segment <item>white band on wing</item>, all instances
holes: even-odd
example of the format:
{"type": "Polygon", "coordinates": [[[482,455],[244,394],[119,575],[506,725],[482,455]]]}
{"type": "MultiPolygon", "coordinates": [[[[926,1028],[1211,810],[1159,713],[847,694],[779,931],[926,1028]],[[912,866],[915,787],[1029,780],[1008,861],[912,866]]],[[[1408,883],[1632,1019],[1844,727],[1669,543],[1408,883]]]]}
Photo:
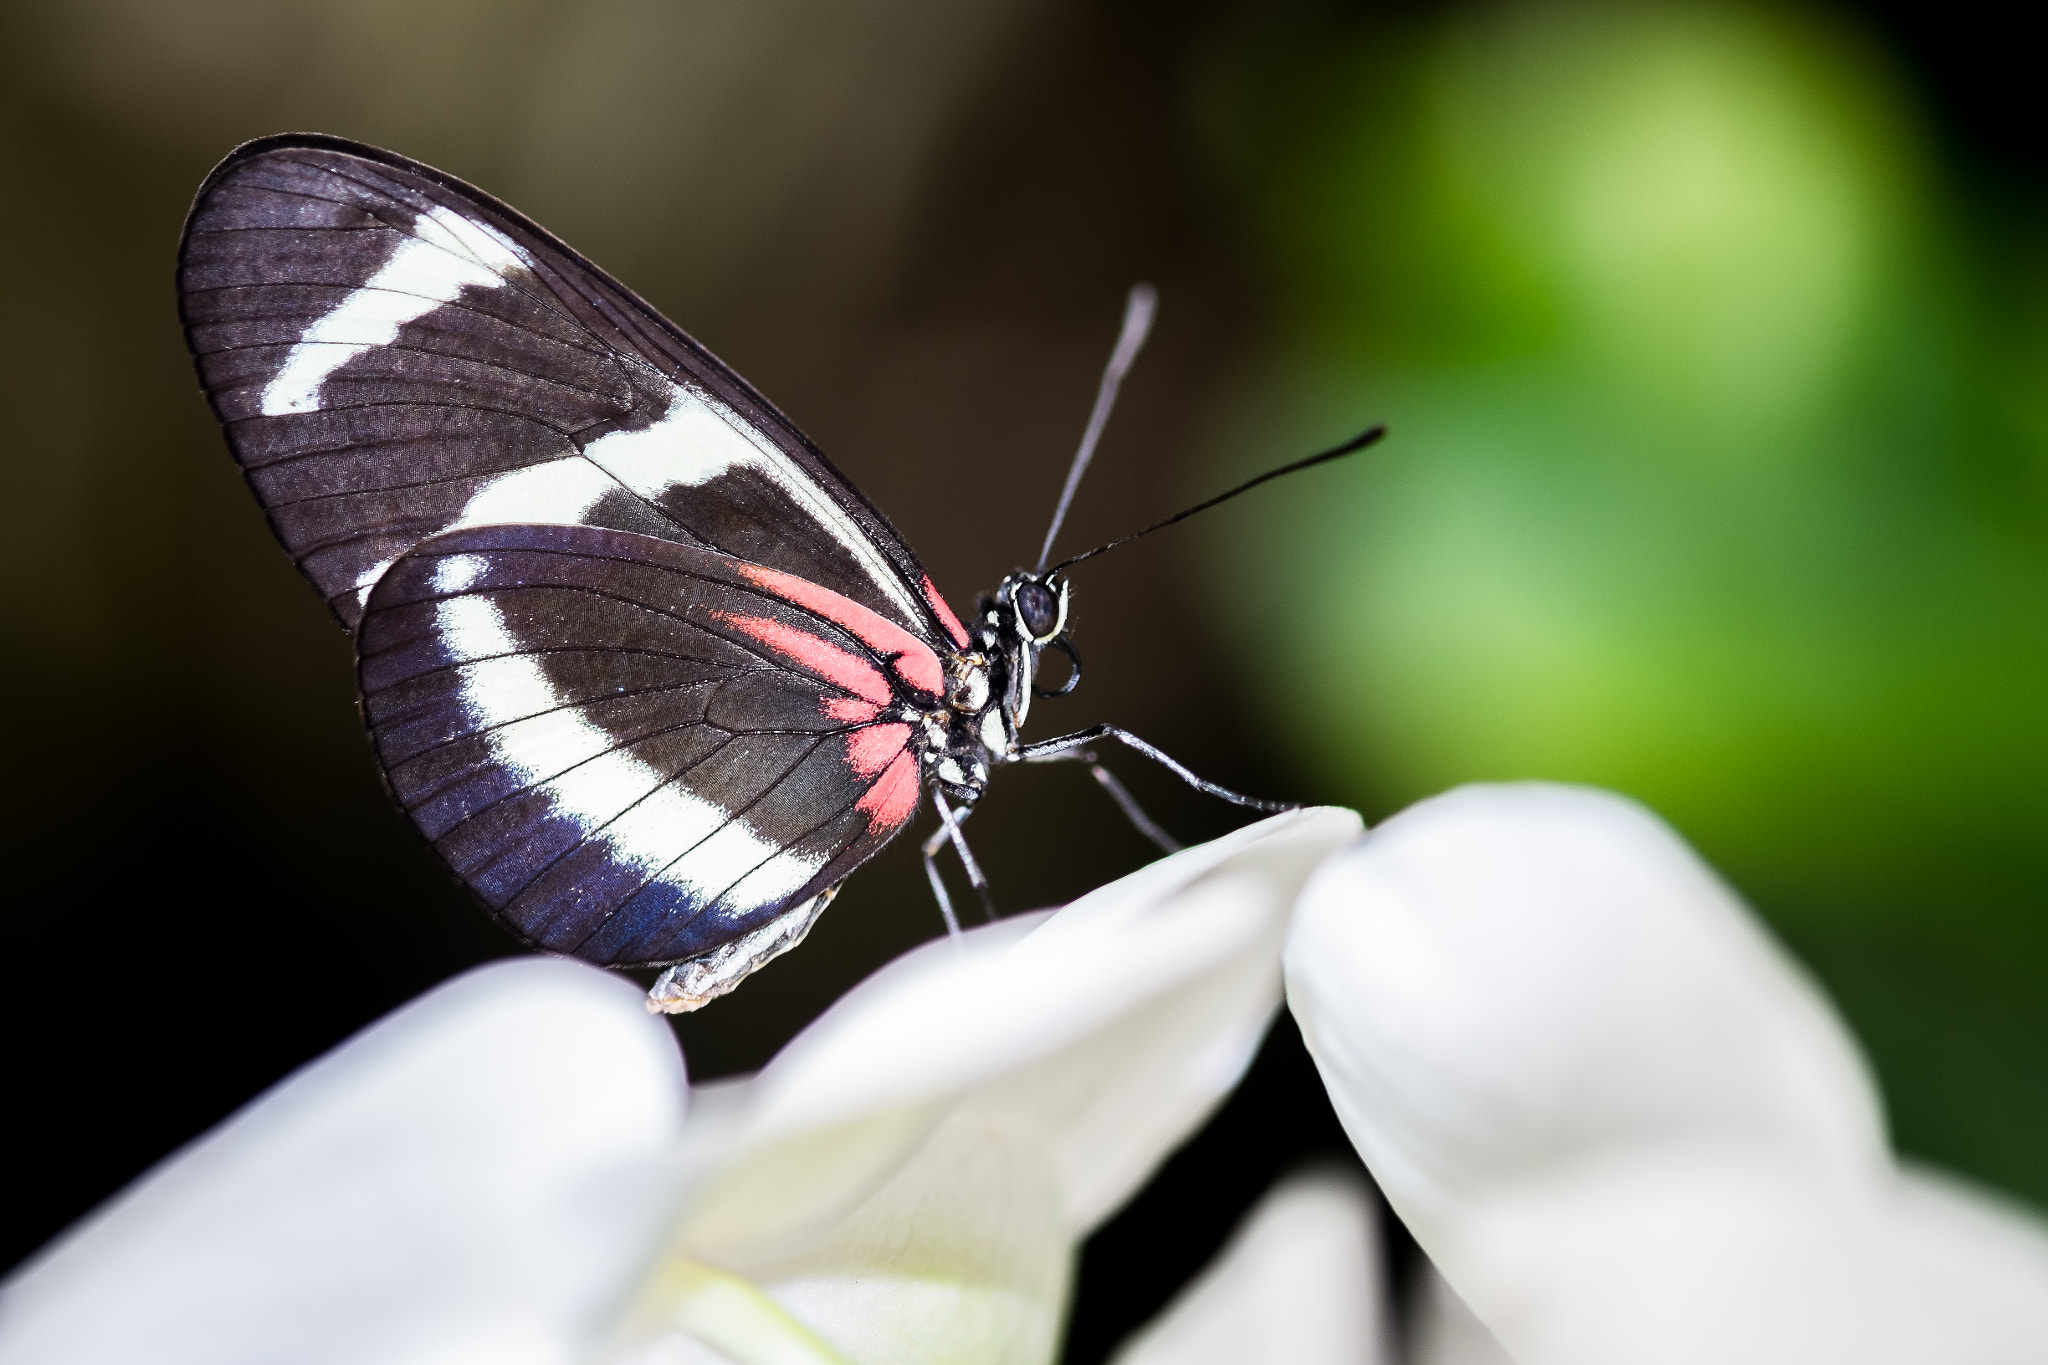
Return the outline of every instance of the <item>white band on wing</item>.
{"type": "Polygon", "coordinates": [[[412,235],[368,281],[307,327],[261,395],[260,411],[267,416],[318,411],[322,386],[335,370],[363,352],[392,343],[402,326],[457,298],[464,287],[497,288],[507,283],[506,273],[527,269],[525,260],[498,234],[448,208],[437,206],[416,218],[412,235]]]}

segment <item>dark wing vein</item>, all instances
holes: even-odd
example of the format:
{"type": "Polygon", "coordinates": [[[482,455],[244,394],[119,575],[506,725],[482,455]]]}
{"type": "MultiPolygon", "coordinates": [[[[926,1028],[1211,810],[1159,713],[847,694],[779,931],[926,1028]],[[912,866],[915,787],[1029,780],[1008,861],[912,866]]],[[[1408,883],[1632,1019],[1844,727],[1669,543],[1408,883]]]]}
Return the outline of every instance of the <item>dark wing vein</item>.
{"type": "MultiPolygon", "coordinates": [[[[555,555],[568,560],[598,558],[740,592],[790,611],[795,611],[831,627],[835,639],[846,639],[873,664],[887,683],[889,659],[833,619],[757,586],[729,582],[703,573],[611,555],[583,555],[547,549],[527,549],[518,553],[555,555]]],[[[576,592],[637,608],[719,639],[783,671],[791,671],[787,661],[762,653],[758,642],[736,639],[663,607],[586,585],[525,584],[479,593],[475,590],[454,591],[412,598],[410,604],[445,601],[468,595],[507,596],[520,591],[549,591],[576,592]]],[[[832,683],[845,697],[857,695],[832,683]]],[[[459,551],[450,553],[489,553],[485,551],[459,551]]],[[[514,653],[541,653],[521,650],[514,653]]]]}
{"type": "MultiPolygon", "coordinates": [[[[686,693],[705,687],[717,687],[747,676],[775,671],[767,669],[741,669],[725,677],[700,679],[690,683],[668,684],[624,689],[593,698],[571,700],[524,715],[472,728],[422,748],[391,766],[393,772],[432,756],[452,746],[477,737],[487,736],[506,727],[564,711],[584,708],[598,701],[609,701],[673,693],[686,693]]],[[[649,657],[666,658],[681,662],[706,662],[648,651],[611,650],[606,652],[634,652],[649,657]]],[[[418,798],[422,802],[441,794],[466,777],[457,777],[418,798]]],[[[409,675],[407,682],[427,674],[409,675]]]]}
{"type": "MultiPolygon", "coordinates": [[[[572,950],[581,948],[605,928],[622,909],[651,884],[667,875],[669,871],[720,832],[713,830],[671,859],[659,869],[645,874],[637,885],[608,908],[589,932],[576,942],[572,950]]],[[[778,787],[822,745],[825,737],[821,737],[785,766],[772,782],[768,783],[750,801],[728,813],[727,824],[743,817],[778,787]]],[[[691,918],[696,918],[718,903],[729,890],[768,862],[786,852],[794,840],[777,844],[773,850],[728,883],[696,909],[691,918]]]]}

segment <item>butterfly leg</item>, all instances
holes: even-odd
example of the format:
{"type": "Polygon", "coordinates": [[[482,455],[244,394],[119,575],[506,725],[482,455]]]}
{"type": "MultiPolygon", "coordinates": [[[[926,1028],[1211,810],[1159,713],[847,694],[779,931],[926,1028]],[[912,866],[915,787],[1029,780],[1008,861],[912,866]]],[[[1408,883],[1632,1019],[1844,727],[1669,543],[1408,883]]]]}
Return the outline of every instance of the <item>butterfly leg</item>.
{"type": "Polygon", "coordinates": [[[924,847],[927,871],[951,932],[959,933],[958,923],[937,871],[935,858],[938,848],[948,841],[953,845],[981,902],[986,921],[994,922],[998,917],[987,880],[966,842],[960,827],[975,807],[966,805],[956,814],[938,788],[933,786],[931,794],[943,826],[928,839],[924,847]]]}
{"type": "Polygon", "coordinates": [[[1246,808],[1270,812],[1280,812],[1299,808],[1293,803],[1266,801],[1241,794],[1201,778],[1161,750],[1120,727],[1104,724],[1069,735],[1022,746],[1014,752],[1017,759],[1028,762],[1058,761],[1072,751],[1084,749],[1098,740],[1114,739],[1158,763],[1190,786],[1204,793],[1246,808]]]}
{"type": "Polygon", "coordinates": [[[1090,771],[1097,782],[1111,797],[1134,828],[1168,854],[1178,851],[1184,846],[1148,815],[1120,781],[1096,760],[1092,752],[1085,755],[1090,771]]]}
{"type": "Polygon", "coordinates": [[[931,888],[940,909],[949,937],[957,938],[962,932],[956,912],[953,906],[936,863],[936,852],[944,843],[945,830],[943,829],[922,845],[924,867],[931,888]]]}
{"type": "Polygon", "coordinates": [[[1148,815],[1118,778],[1101,765],[1095,753],[1088,749],[1075,748],[1054,753],[1031,761],[1070,761],[1085,762],[1095,780],[1109,795],[1136,830],[1167,853],[1179,851],[1183,845],[1148,815]]]}

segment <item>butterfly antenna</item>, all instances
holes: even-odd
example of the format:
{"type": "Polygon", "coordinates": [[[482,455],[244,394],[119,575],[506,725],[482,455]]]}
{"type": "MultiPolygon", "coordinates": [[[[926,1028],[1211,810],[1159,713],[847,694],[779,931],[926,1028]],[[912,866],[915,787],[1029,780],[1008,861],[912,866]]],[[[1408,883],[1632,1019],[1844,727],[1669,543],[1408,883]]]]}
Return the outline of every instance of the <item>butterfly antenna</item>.
{"type": "Polygon", "coordinates": [[[1151,285],[1142,282],[1133,286],[1128,295],[1121,330],[1100,382],[1095,403],[1045,537],[1038,563],[1038,572],[1043,572],[1055,539],[1108,420],[1122,380],[1134,362],[1149,333],[1156,310],[1158,293],[1151,285]]]}
{"type": "Polygon", "coordinates": [[[1172,525],[1227,501],[1271,480],[1355,453],[1379,441],[1386,433],[1385,424],[1377,424],[1340,445],[1266,472],[1207,500],[1154,524],[1078,555],[1069,557],[1052,568],[1056,572],[1172,525]]]}

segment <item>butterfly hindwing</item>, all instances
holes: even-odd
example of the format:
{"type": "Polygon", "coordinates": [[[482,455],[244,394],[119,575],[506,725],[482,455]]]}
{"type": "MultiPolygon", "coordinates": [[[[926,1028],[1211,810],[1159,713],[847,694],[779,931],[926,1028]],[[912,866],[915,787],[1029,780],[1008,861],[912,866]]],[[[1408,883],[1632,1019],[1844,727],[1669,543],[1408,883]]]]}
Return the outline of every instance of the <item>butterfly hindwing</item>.
{"type": "Polygon", "coordinates": [[[814,583],[701,548],[605,528],[539,525],[463,528],[430,538],[392,565],[371,594],[357,634],[364,713],[394,795],[455,871],[507,925],[535,945],[612,965],[665,963],[696,956],[753,929],[843,878],[908,823],[920,790],[906,709],[938,704],[944,676],[931,646],[880,613],[814,583]]]}
{"type": "Polygon", "coordinates": [[[770,403],[651,307],[519,213],[453,178],[390,153],[330,138],[293,135],[245,145],[216,168],[197,196],[180,255],[181,310],[202,380],[236,455],[286,548],[345,624],[353,628],[378,577],[423,539],[459,527],[507,523],[597,525],[719,551],[815,582],[930,640],[965,644],[964,633],[907,547],[883,518],[770,403]]]}

